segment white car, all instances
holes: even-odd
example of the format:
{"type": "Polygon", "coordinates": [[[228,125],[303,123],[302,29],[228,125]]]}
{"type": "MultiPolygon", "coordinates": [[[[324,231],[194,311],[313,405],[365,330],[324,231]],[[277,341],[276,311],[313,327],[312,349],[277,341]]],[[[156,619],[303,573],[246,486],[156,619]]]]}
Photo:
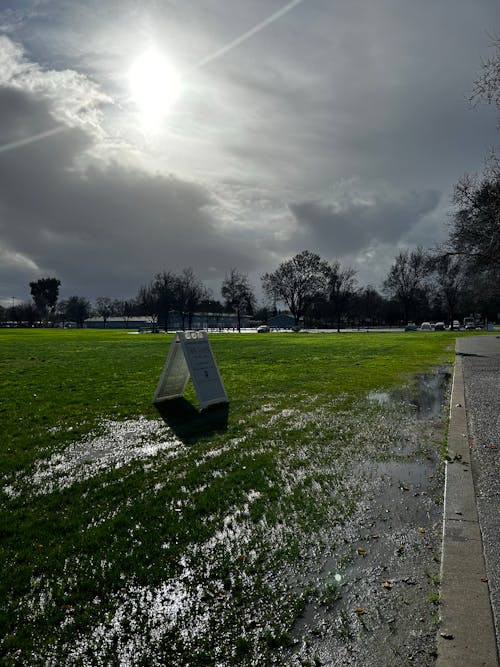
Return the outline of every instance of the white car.
{"type": "Polygon", "coordinates": [[[420,328],[423,331],[432,331],[432,326],[430,322],[423,322],[420,328]]]}
{"type": "Polygon", "coordinates": [[[270,331],[270,330],[269,326],[265,325],[259,325],[261,326],[257,327],[257,333],[269,333],[270,331]]]}

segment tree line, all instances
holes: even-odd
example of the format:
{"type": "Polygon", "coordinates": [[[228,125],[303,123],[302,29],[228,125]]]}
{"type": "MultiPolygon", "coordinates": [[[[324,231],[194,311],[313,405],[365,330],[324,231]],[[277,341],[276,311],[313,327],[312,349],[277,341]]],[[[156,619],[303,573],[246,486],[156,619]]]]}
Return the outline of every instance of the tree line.
{"type": "Polygon", "coordinates": [[[363,327],[405,324],[410,321],[443,321],[450,324],[470,314],[489,320],[496,319],[498,308],[498,262],[483,260],[479,266],[475,254],[464,255],[462,245],[460,255],[454,251],[454,241],[450,240],[445,246],[431,250],[421,248],[400,251],[394,259],[380,291],[370,285],[359,286],[354,268],[337,260],[328,262],[315,253],[305,250],[284,261],[273,271],[262,275],[263,304],[258,305],[255,291],[246,274],[233,267],[226,274],[220,289],[220,299],[216,299],[192,268],[186,268],[178,274],[166,269],[154,275],[150,282],[140,287],[136,295],[128,299],[114,299],[104,296],[98,297],[93,304],[81,295],[58,300],[60,281],[53,277],[46,277],[30,283],[32,302],[0,309],[0,320],[31,326],[38,325],[52,326],[71,322],[80,328],[91,315],[101,317],[104,325],[112,317],[119,317],[125,321],[137,316],[147,318],[153,327],[167,330],[172,326],[172,315],[182,322],[182,328],[192,328],[194,313],[233,313],[239,331],[244,317],[249,315],[254,325],[267,322],[269,318],[283,310],[290,313],[296,325],[339,329],[345,326],[363,327]]]}

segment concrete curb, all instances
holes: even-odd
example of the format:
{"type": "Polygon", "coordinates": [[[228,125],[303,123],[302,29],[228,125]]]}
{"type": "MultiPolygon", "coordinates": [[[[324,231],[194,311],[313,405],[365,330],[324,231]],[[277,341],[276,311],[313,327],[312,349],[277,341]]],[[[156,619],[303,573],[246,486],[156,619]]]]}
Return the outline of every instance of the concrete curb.
{"type": "Polygon", "coordinates": [[[483,551],[472,473],[465,401],[462,362],[462,358],[457,355],[452,390],[448,438],[448,459],[446,466],[441,573],[441,622],[438,632],[438,667],[498,667],[499,663],[483,551]]]}

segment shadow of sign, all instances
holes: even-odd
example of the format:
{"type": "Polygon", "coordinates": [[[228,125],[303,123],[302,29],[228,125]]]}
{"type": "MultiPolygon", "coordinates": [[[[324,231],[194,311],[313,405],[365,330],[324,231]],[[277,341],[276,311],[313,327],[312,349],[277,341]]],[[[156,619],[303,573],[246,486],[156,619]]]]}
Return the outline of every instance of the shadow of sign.
{"type": "Polygon", "coordinates": [[[203,410],[199,411],[188,401],[183,396],[155,404],[160,416],[172,430],[178,438],[187,444],[191,444],[204,437],[227,431],[229,411],[229,403],[223,403],[210,406],[203,410]]]}

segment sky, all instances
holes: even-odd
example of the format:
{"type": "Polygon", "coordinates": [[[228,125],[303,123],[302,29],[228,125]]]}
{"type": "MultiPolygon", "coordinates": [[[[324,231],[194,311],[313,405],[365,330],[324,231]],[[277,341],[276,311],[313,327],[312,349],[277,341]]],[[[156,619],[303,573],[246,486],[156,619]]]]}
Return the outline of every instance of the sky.
{"type": "Polygon", "coordinates": [[[400,249],[433,246],[446,238],[453,185],[465,174],[483,170],[485,156],[498,139],[497,120],[489,105],[471,106],[468,100],[482,63],[492,52],[492,36],[499,34],[499,0],[216,0],[0,0],[0,304],[30,300],[29,281],[50,275],[61,279],[60,296],[131,298],[160,271],[191,267],[220,300],[220,284],[232,266],[247,274],[259,294],[261,275],[276,269],[280,262],[305,249],[355,267],[360,284],[379,287],[400,249]]]}

